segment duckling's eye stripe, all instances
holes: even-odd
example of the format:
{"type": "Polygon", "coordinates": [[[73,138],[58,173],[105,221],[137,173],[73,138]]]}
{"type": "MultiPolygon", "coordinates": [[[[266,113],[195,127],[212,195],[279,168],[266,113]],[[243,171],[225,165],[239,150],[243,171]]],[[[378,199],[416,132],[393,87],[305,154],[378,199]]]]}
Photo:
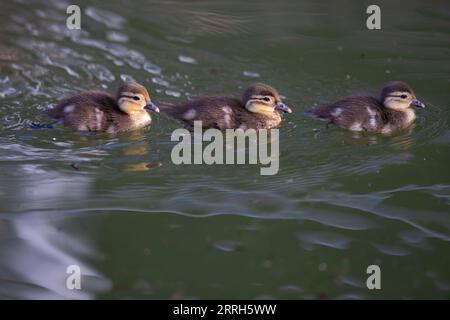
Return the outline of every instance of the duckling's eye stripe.
{"type": "Polygon", "coordinates": [[[122,98],[126,98],[136,100],[136,101],[141,99],[144,100],[145,100],[145,98],[142,94],[129,91],[125,91],[120,93],[119,99],[122,98]],[[134,97],[139,97],[139,99],[134,99],[134,97]]]}
{"type": "Polygon", "coordinates": [[[261,104],[268,104],[268,102],[263,99],[257,99],[251,98],[253,99],[249,99],[248,102],[256,103],[261,104]]]}
{"type": "Polygon", "coordinates": [[[121,95],[120,98],[127,98],[132,99],[136,96],[121,95]]]}
{"type": "Polygon", "coordinates": [[[252,96],[251,99],[258,100],[269,101],[270,99],[270,97],[265,95],[254,95],[256,96],[252,96]]]}

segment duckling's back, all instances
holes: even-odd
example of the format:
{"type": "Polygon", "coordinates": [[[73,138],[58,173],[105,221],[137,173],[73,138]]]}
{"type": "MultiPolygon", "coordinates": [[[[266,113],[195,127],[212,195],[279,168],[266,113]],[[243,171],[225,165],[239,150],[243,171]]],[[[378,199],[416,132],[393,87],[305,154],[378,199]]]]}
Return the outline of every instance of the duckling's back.
{"type": "Polygon", "coordinates": [[[65,125],[75,130],[82,131],[108,131],[108,128],[114,129],[114,131],[120,131],[115,124],[120,123],[123,127],[128,122],[128,118],[119,108],[113,97],[107,93],[99,91],[86,91],[63,100],[53,108],[49,109],[46,113],[51,117],[57,119],[62,120],[65,125]]]}
{"type": "Polygon", "coordinates": [[[327,105],[315,108],[312,112],[313,115],[321,119],[329,120],[331,124],[334,124],[340,127],[354,131],[370,131],[374,132],[381,131],[386,122],[385,109],[376,98],[368,96],[352,96],[327,105]]]}
{"type": "Polygon", "coordinates": [[[244,130],[249,129],[269,129],[278,126],[281,121],[281,116],[277,111],[270,115],[264,115],[251,112],[245,108],[241,100],[233,96],[211,96],[207,97],[203,97],[182,105],[178,105],[167,103],[159,103],[158,105],[161,111],[176,119],[178,119],[192,127],[195,121],[202,120],[202,128],[216,128],[221,130],[228,129],[236,129],[240,128],[244,130]]]}
{"type": "Polygon", "coordinates": [[[237,115],[244,109],[240,100],[232,96],[212,96],[208,97],[203,97],[181,105],[178,105],[166,103],[159,103],[158,106],[162,112],[174,118],[182,121],[190,126],[194,125],[194,121],[202,121],[202,126],[205,128],[216,128],[221,129],[234,128],[240,126],[236,123],[237,119],[237,115]]]}

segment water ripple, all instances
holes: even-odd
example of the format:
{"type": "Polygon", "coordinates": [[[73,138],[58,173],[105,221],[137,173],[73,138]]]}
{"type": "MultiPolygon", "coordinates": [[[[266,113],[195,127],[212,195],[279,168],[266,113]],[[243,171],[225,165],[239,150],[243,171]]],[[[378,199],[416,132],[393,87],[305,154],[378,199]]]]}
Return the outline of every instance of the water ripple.
{"type": "Polygon", "coordinates": [[[302,247],[307,250],[313,250],[317,246],[323,246],[341,250],[347,249],[349,247],[351,240],[350,238],[343,236],[337,233],[327,232],[302,232],[297,234],[297,238],[298,238],[300,242],[302,247]]]}
{"type": "Polygon", "coordinates": [[[121,29],[123,28],[125,23],[126,23],[126,19],[119,15],[108,10],[100,9],[93,7],[87,6],[84,12],[87,16],[102,24],[103,24],[107,27],[115,29],[121,29]]]}

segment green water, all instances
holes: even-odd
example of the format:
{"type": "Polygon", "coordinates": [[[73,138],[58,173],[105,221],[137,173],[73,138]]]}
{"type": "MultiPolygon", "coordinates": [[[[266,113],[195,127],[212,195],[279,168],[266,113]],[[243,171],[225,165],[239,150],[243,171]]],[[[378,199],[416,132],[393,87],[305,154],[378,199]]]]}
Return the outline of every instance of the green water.
{"type": "Polygon", "coordinates": [[[78,2],[82,9],[81,32],[65,29],[67,1],[8,1],[0,5],[0,298],[14,298],[273,298],[277,299],[320,298],[450,298],[450,148],[449,112],[450,98],[450,3],[446,1],[379,1],[383,30],[369,31],[366,27],[368,1],[223,1],[118,1],[78,2]],[[175,143],[169,141],[172,131],[181,125],[161,115],[153,115],[154,124],[148,129],[116,136],[76,134],[62,128],[35,130],[28,128],[31,122],[48,122],[42,112],[62,97],[82,89],[98,88],[113,91],[122,80],[132,78],[146,85],[155,101],[180,102],[201,94],[227,92],[239,95],[247,84],[257,81],[269,83],[279,90],[295,113],[286,116],[280,128],[280,171],[274,176],[260,176],[258,165],[174,166],[169,155],[175,143]],[[303,112],[315,105],[363,90],[377,95],[384,82],[395,79],[408,82],[428,108],[419,111],[414,126],[390,137],[356,136],[307,117],[303,112]],[[366,267],[375,263],[381,267],[381,290],[366,289],[366,267]],[[66,289],[67,266],[78,265],[82,271],[81,290],[66,289]]]}

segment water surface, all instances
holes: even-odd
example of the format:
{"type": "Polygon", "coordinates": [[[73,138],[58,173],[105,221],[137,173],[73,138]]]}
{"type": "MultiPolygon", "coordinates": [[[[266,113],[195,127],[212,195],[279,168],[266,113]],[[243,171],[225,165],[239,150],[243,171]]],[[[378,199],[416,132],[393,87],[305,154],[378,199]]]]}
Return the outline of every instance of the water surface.
{"type": "Polygon", "coordinates": [[[81,31],[66,30],[66,1],[2,1],[0,12],[0,298],[50,298],[277,298],[450,298],[450,177],[449,173],[450,37],[450,4],[446,1],[379,2],[382,9],[382,31],[368,31],[365,26],[367,1],[293,1],[277,2],[207,1],[79,1],[82,10],[81,31]],[[280,172],[274,176],[259,176],[259,166],[173,165],[170,158],[170,135],[180,124],[155,114],[151,128],[115,136],[74,133],[60,127],[49,130],[30,130],[30,123],[48,121],[42,112],[61,98],[82,89],[114,90],[121,81],[131,79],[144,83],[155,101],[180,102],[203,94],[226,92],[239,94],[247,84],[260,80],[276,87],[296,112],[285,117],[280,130],[280,172]],[[395,79],[408,82],[429,108],[420,111],[414,126],[390,137],[354,135],[306,117],[303,112],[315,105],[355,92],[366,91],[376,95],[384,82],[395,79]],[[66,267],[74,263],[82,268],[82,291],[65,289],[66,267]],[[378,264],[382,271],[382,290],[368,290],[365,285],[367,265],[378,264]]]}

